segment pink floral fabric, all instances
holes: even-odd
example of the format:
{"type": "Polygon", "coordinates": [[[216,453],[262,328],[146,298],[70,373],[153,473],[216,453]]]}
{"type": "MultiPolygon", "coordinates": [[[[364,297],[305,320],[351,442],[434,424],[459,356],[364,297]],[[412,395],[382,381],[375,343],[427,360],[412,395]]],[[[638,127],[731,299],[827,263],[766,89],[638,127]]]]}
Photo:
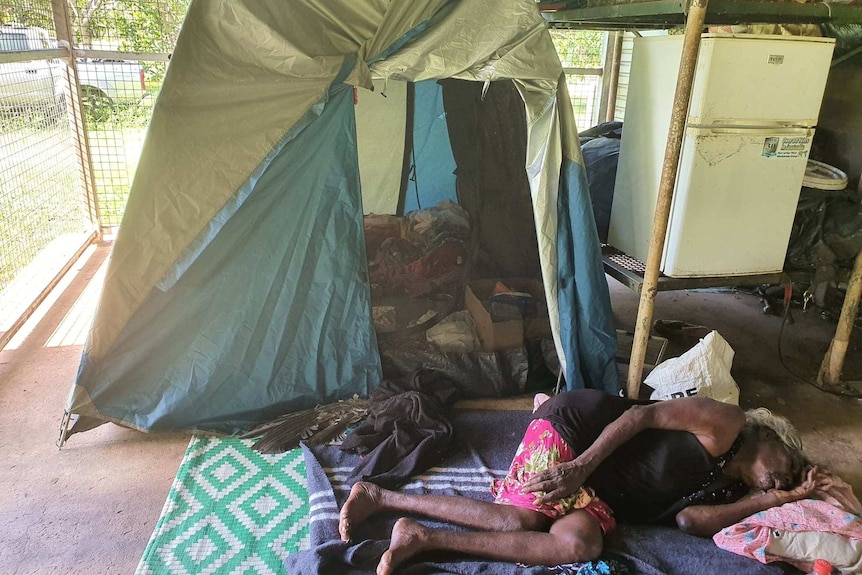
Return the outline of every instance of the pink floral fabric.
{"type": "Polygon", "coordinates": [[[558,500],[542,503],[538,501],[539,493],[525,493],[520,489],[524,483],[536,474],[564,462],[574,460],[574,453],[547,420],[536,419],[530,424],[516,452],[506,477],[494,481],[491,488],[495,503],[504,504],[535,510],[553,519],[557,519],[577,509],[584,509],[600,523],[604,532],[609,533],[616,525],[612,512],[608,506],[596,496],[593,490],[588,487],[581,487],[576,494],[558,500]]]}
{"type": "MultiPolygon", "coordinates": [[[[717,533],[713,538],[715,543],[721,548],[737,554],[753,558],[765,564],[776,561],[785,561],[788,559],[771,555],[766,552],[773,530],[826,532],[840,535],[855,540],[862,540],[862,520],[858,517],[824,501],[809,499],[804,499],[759,512],[717,533]]],[[[806,569],[810,568],[810,562],[800,568],[806,569]]]]}

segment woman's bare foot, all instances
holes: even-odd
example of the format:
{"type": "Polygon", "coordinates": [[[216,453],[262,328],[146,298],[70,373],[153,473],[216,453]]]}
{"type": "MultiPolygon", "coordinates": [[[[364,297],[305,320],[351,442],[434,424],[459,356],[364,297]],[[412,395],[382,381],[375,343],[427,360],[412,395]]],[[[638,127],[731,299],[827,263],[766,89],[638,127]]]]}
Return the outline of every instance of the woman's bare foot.
{"type": "Polygon", "coordinates": [[[396,523],[393,528],[389,549],[383,554],[376,571],[377,575],[391,575],[396,567],[413,556],[428,549],[430,530],[416,522],[406,518],[401,518],[396,523]]]}
{"type": "Polygon", "coordinates": [[[382,505],[383,489],[374,484],[366,482],[357,482],[353,486],[347,500],[341,510],[339,518],[339,533],[343,541],[349,541],[352,527],[359,524],[368,517],[381,510],[382,505]]]}

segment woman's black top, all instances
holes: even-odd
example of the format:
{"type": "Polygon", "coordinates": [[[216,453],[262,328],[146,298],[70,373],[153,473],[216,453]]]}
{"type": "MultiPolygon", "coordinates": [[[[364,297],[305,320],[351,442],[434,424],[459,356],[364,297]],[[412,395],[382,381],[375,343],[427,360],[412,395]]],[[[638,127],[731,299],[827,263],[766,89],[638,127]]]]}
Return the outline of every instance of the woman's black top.
{"type": "MultiPolygon", "coordinates": [[[[730,482],[723,478],[721,470],[737,451],[741,441],[739,437],[729,452],[719,457],[711,456],[696,437],[690,432],[648,429],[641,432],[620,447],[603,461],[586,482],[611,508],[619,521],[635,523],[668,523],[673,521],[676,513],[688,505],[728,503],[738,499],[748,491],[741,482],[730,482]]],[[[652,403],[616,397],[600,391],[585,389],[558,394],[547,401],[536,411],[534,418],[548,420],[577,456],[594,442],[606,426],[634,405],[652,403]]]]}

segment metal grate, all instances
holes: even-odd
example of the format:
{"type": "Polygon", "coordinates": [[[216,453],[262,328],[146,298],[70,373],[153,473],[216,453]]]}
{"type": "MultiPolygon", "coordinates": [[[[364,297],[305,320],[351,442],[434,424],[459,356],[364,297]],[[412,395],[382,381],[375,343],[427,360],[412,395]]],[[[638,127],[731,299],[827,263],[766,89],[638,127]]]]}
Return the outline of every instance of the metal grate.
{"type": "Polygon", "coordinates": [[[604,258],[629,271],[633,272],[642,276],[645,275],[646,268],[644,263],[634,258],[623,253],[617,253],[619,254],[607,255],[604,258]]]}

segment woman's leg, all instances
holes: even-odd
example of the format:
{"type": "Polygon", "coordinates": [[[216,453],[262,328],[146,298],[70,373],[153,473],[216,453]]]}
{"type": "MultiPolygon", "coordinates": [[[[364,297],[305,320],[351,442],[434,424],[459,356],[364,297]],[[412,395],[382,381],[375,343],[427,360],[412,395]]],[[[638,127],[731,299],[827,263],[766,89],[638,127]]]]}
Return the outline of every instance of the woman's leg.
{"type": "Polygon", "coordinates": [[[352,488],[349,496],[340,513],[339,530],[342,540],[349,541],[351,529],[370,516],[384,511],[416,514],[474,529],[500,532],[523,531],[543,531],[551,527],[553,520],[538,511],[507,505],[475,500],[458,496],[432,495],[415,495],[386,490],[374,484],[365,482],[357,482],[352,488]]]}
{"type": "Polygon", "coordinates": [[[603,545],[603,535],[598,522],[584,510],[577,510],[554,522],[549,533],[530,531],[494,533],[490,532],[458,532],[430,529],[406,518],[399,519],[394,528],[389,549],[383,555],[377,569],[377,575],[390,575],[397,566],[419,553],[432,550],[456,552],[495,560],[537,565],[553,565],[594,560],[600,555],[603,545]]]}

